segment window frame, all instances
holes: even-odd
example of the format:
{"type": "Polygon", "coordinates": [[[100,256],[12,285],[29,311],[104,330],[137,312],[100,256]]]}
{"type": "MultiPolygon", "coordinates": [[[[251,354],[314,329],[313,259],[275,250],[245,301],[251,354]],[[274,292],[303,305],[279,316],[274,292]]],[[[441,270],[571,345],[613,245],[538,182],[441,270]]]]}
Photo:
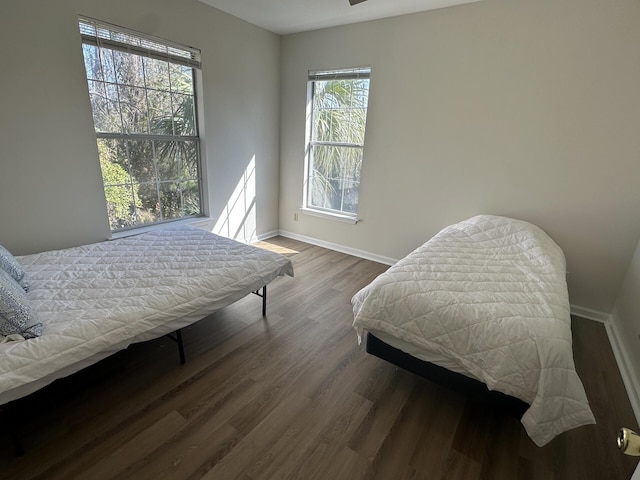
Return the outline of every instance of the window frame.
{"type": "MultiPolygon", "coordinates": [[[[198,83],[201,73],[201,57],[200,50],[187,46],[81,15],[78,19],[82,42],[84,59],[84,45],[90,45],[102,49],[151,59],[191,69],[191,89],[187,94],[192,100],[193,130],[191,135],[182,135],[177,132],[172,120],[173,133],[153,134],[150,125],[146,133],[134,133],[128,132],[123,122],[121,132],[99,131],[95,121],[95,113],[91,104],[97,145],[103,141],[114,140],[122,144],[126,152],[126,158],[130,161],[129,146],[134,142],[149,142],[153,157],[154,172],[151,180],[142,181],[129,171],[129,183],[108,185],[102,180],[106,197],[107,187],[131,187],[135,221],[133,224],[115,228],[109,217],[109,227],[112,235],[133,230],[144,229],[168,223],[204,217],[205,202],[200,131],[201,90],[198,83]],[[185,178],[178,172],[170,178],[162,178],[157,168],[159,158],[157,142],[176,142],[176,144],[192,145],[196,172],[195,178],[185,178]],[[182,184],[197,181],[197,199],[198,213],[165,218],[165,206],[160,195],[163,185],[177,185],[180,198],[180,210],[185,209],[182,184]],[[135,199],[135,187],[147,185],[156,190],[158,202],[158,218],[153,221],[145,222],[141,221],[135,199]]],[[[143,90],[146,99],[150,92],[161,92],[147,84],[144,72],[144,86],[123,84],[119,83],[117,69],[113,72],[116,79],[113,84],[105,79],[99,80],[89,78],[89,73],[85,70],[86,83],[97,82],[114,87],[139,88],[143,90]]],[[[170,80],[167,90],[161,90],[171,97],[171,115],[175,114],[173,100],[173,96],[186,94],[173,90],[170,80]]],[[[173,157],[172,162],[178,161],[178,157],[173,157]]],[[[105,197],[106,206],[110,203],[105,197]]]]}
{"type": "Polygon", "coordinates": [[[313,140],[314,110],[316,87],[316,82],[320,81],[341,80],[358,80],[365,79],[370,82],[371,66],[362,66],[357,67],[341,68],[325,70],[312,70],[308,71],[305,137],[304,175],[303,190],[303,201],[302,212],[314,216],[336,220],[354,224],[358,222],[359,196],[358,191],[358,202],[355,213],[342,210],[337,210],[311,204],[312,174],[314,159],[314,147],[323,147],[351,148],[360,150],[361,160],[360,173],[364,159],[364,152],[368,114],[370,83],[367,87],[367,100],[365,118],[362,135],[363,141],[359,143],[313,140]]]}

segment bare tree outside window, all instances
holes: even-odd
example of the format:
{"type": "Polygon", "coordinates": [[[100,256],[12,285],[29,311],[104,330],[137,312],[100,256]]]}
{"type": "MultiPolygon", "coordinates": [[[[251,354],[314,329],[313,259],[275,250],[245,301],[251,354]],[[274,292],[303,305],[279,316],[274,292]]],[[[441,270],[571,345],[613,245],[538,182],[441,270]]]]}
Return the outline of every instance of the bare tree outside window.
{"type": "Polygon", "coordinates": [[[150,40],[120,28],[81,18],[80,27],[83,37],[83,53],[105,192],[109,221],[112,231],[148,224],[201,215],[202,211],[198,132],[196,118],[196,101],[194,85],[194,67],[172,62],[173,46],[165,46],[157,39],[150,40]]]}

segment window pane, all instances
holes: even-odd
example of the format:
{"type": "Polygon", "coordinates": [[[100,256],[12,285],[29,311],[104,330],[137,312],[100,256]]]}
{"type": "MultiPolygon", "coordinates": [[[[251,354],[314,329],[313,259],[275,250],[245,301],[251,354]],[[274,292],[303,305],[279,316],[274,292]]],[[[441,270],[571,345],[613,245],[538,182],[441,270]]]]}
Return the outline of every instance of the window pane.
{"type": "Polygon", "coordinates": [[[180,143],[182,146],[179,169],[180,169],[179,176],[180,180],[195,180],[199,177],[198,160],[197,152],[198,148],[196,141],[184,141],[180,143]]]}
{"type": "Polygon", "coordinates": [[[175,132],[176,135],[187,136],[195,136],[195,117],[194,100],[191,95],[173,94],[173,116],[175,132]]]}
{"type": "Polygon", "coordinates": [[[85,66],[86,73],[89,80],[103,80],[102,69],[102,65],[100,59],[99,53],[97,47],[92,45],[83,44],[83,51],[85,66]]]}
{"type": "Polygon", "coordinates": [[[146,88],[170,91],[168,62],[150,58],[143,58],[146,81],[146,88]]]}
{"type": "Polygon", "coordinates": [[[326,177],[313,175],[310,180],[309,205],[315,207],[326,209],[331,209],[339,211],[339,208],[334,208],[333,205],[339,206],[339,195],[332,181],[325,178],[326,177]]]}
{"type": "Polygon", "coordinates": [[[138,196],[140,200],[140,204],[137,211],[138,221],[141,224],[153,223],[160,220],[160,206],[156,182],[152,184],[142,184],[138,185],[138,196]]]}
{"type": "Polygon", "coordinates": [[[124,52],[117,51],[113,51],[113,60],[117,83],[121,85],[145,87],[145,79],[143,67],[142,57],[124,52]]]}
{"type": "Polygon", "coordinates": [[[181,193],[179,185],[177,182],[160,183],[160,197],[163,219],[173,219],[181,217],[182,206],[181,193]]]}
{"type": "Polygon", "coordinates": [[[103,180],[109,221],[111,228],[123,228],[131,225],[135,223],[135,192],[132,187],[130,175],[126,166],[126,155],[124,158],[121,146],[118,141],[112,140],[98,140],[98,149],[100,160],[101,171],[103,180]]]}
{"type": "Polygon", "coordinates": [[[116,82],[116,76],[115,72],[113,55],[113,51],[108,49],[103,48],[99,48],[99,52],[100,58],[102,65],[102,72],[104,81],[114,83],[116,82]]]}
{"type": "Polygon", "coordinates": [[[199,185],[197,180],[193,180],[189,181],[183,182],[181,184],[183,201],[182,206],[182,216],[192,216],[201,214],[199,185]]]}
{"type": "Polygon", "coordinates": [[[174,135],[173,118],[171,100],[171,94],[166,91],[148,90],[148,97],[150,121],[150,129],[152,134],[167,135],[174,135]]]}
{"type": "Polygon", "coordinates": [[[103,82],[93,81],[88,81],[88,86],[93,116],[94,124],[96,131],[104,131],[105,127],[108,123],[106,120],[109,110],[107,95],[103,82]]]}
{"type": "Polygon", "coordinates": [[[363,144],[366,121],[366,113],[368,98],[368,80],[336,80],[332,81],[316,81],[314,89],[314,107],[312,131],[312,141],[363,144]]]}
{"type": "Polygon", "coordinates": [[[340,124],[339,126],[340,116],[335,114],[333,109],[322,108],[315,111],[314,113],[313,140],[325,142],[334,141],[339,141],[340,124]]]}
{"type": "Polygon", "coordinates": [[[311,206],[334,210],[346,213],[357,213],[361,166],[362,160],[362,148],[352,147],[314,146],[312,154],[312,167],[309,197],[309,202],[311,206]]]}
{"type": "Polygon", "coordinates": [[[180,93],[193,95],[193,70],[190,68],[182,65],[170,64],[169,66],[171,86],[171,91],[175,93],[180,93]]]}
{"type": "Polygon", "coordinates": [[[121,186],[105,186],[105,193],[109,223],[112,230],[124,228],[132,226],[136,224],[135,209],[135,204],[133,198],[132,185],[123,185],[121,186]]]}
{"type": "Polygon", "coordinates": [[[88,83],[95,128],[96,132],[113,133],[121,133],[122,129],[121,116],[118,99],[117,91],[113,85],[102,83],[104,82],[90,81],[88,83]]]}
{"type": "Polygon", "coordinates": [[[129,164],[134,183],[147,183],[156,182],[157,177],[154,158],[154,149],[153,142],[149,140],[140,140],[136,141],[128,141],[127,144],[129,164]]]}
{"type": "Polygon", "coordinates": [[[367,112],[366,108],[359,108],[357,109],[352,109],[350,113],[351,117],[350,119],[352,127],[349,133],[349,142],[352,143],[361,145],[364,144],[365,133],[366,117],[367,112]]]}
{"type": "Polygon", "coordinates": [[[171,141],[156,141],[156,150],[157,160],[156,162],[159,180],[162,181],[173,181],[178,180],[179,173],[180,145],[183,142],[171,141]]]}
{"type": "Polygon", "coordinates": [[[128,160],[125,147],[121,141],[112,139],[98,139],[97,145],[101,166],[103,173],[103,181],[104,185],[113,185],[128,184],[132,183],[130,175],[128,160]],[[111,172],[104,171],[109,168],[111,172]],[[113,164],[114,168],[109,166],[113,164]]]}
{"type": "Polygon", "coordinates": [[[366,109],[368,105],[369,83],[370,83],[369,79],[361,79],[353,81],[352,90],[352,108],[362,109],[366,109]]]}
{"type": "Polygon", "coordinates": [[[347,179],[342,185],[342,206],[341,211],[353,214],[357,214],[359,191],[359,182],[352,181],[347,179]]]}
{"type": "Polygon", "coordinates": [[[118,86],[118,91],[123,127],[125,133],[136,133],[145,134],[149,133],[149,123],[146,94],[145,89],[134,87],[118,86]]]}

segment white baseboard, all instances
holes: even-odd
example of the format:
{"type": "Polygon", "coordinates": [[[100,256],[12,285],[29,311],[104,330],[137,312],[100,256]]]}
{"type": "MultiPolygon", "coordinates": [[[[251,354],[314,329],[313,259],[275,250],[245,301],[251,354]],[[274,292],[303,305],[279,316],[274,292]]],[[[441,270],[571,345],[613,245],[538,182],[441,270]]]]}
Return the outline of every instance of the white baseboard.
{"type": "Polygon", "coordinates": [[[620,373],[631,405],[638,423],[640,425],[640,387],[639,378],[630,360],[619,330],[617,326],[618,322],[615,310],[612,314],[606,314],[602,312],[582,307],[575,305],[571,305],[571,314],[587,319],[596,321],[604,324],[608,339],[610,344],[620,373]]]}
{"type": "Polygon", "coordinates": [[[369,252],[353,248],[338,244],[291,232],[280,230],[279,235],[289,238],[343,253],[376,262],[388,265],[394,265],[398,260],[392,258],[379,255],[369,252]]]}
{"type": "Polygon", "coordinates": [[[640,384],[638,381],[638,376],[629,357],[623,342],[621,340],[621,335],[617,325],[615,310],[611,316],[610,321],[606,322],[605,326],[613,352],[625,386],[633,410],[639,425],[640,423],[640,384]]]}
{"type": "Polygon", "coordinates": [[[256,241],[260,241],[266,240],[268,239],[280,235],[280,234],[279,230],[271,230],[273,231],[266,232],[262,234],[257,235],[256,241]]]}
{"type": "Polygon", "coordinates": [[[602,323],[607,323],[610,319],[610,315],[602,312],[572,304],[570,306],[570,314],[583,318],[596,321],[602,323]]]}

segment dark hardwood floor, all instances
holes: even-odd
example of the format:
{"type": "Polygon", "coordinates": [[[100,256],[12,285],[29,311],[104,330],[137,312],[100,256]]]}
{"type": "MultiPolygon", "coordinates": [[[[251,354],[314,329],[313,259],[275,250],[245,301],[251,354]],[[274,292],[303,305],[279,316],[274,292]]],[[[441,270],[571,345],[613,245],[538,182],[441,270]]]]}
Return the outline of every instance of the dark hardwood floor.
{"type": "Polygon", "coordinates": [[[0,479],[245,479],[386,479],[629,480],[638,460],[620,454],[614,443],[619,426],[638,428],[602,324],[574,317],[574,357],[598,423],[565,433],[541,449],[532,443],[517,420],[370,356],[355,343],[350,297],[388,267],[383,265],[280,237],[262,243],[293,257],[297,277],[276,279],[270,286],[267,318],[262,319],[260,299],[252,295],[185,330],[187,365],[180,365],[175,345],[166,338],[134,346],[13,404],[11,413],[27,453],[17,458],[7,431],[0,432],[0,479]]]}

